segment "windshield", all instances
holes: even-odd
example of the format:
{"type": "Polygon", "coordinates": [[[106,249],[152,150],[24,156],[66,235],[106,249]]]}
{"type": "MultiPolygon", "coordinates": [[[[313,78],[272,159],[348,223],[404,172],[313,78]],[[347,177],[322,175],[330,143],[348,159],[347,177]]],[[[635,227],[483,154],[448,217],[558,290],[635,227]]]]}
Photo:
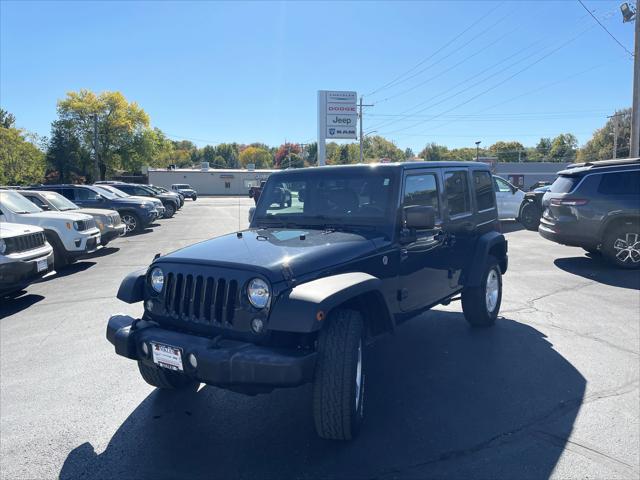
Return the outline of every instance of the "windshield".
{"type": "MultiPolygon", "coordinates": [[[[131,196],[116,188],[109,186],[100,186],[96,185],[95,187],[99,189],[102,192],[100,193],[105,192],[112,195],[117,198],[125,198],[131,196]]],[[[107,196],[106,193],[105,196],[107,196]]]]}
{"type": "Polygon", "coordinates": [[[331,169],[308,171],[303,174],[290,173],[277,175],[268,181],[258,203],[254,217],[254,224],[258,226],[266,226],[281,224],[311,227],[386,225],[392,225],[395,211],[395,183],[392,172],[382,172],[374,169],[350,170],[331,169]]]}
{"type": "Polygon", "coordinates": [[[180,184],[176,185],[176,188],[181,189],[192,189],[192,187],[190,185],[186,184],[180,184]]]}
{"type": "Polygon", "coordinates": [[[53,192],[43,192],[42,195],[46,200],[49,203],[56,209],[61,211],[74,210],[80,208],[75,204],[63,196],[57,193],[53,192]]]}
{"type": "Polygon", "coordinates": [[[111,192],[107,191],[104,190],[96,186],[88,186],[88,188],[89,188],[98,194],[102,196],[111,200],[112,200],[118,197],[117,196],[111,192]]]}
{"type": "Polygon", "coordinates": [[[15,191],[0,191],[0,205],[2,209],[6,209],[16,214],[24,214],[42,212],[40,208],[15,191]]]}

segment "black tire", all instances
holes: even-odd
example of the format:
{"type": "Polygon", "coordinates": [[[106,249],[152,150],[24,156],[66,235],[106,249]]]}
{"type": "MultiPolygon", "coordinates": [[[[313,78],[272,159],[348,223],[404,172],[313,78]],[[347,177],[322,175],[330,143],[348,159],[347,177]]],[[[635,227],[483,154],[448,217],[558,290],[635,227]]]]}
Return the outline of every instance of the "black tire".
{"type": "Polygon", "coordinates": [[[143,229],[141,221],[139,217],[136,213],[130,212],[122,212],[121,215],[121,219],[125,226],[126,227],[125,234],[126,235],[139,232],[143,229]]]}
{"type": "Polygon", "coordinates": [[[163,217],[164,218],[170,218],[174,216],[176,212],[176,208],[172,203],[168,203],[165,205],[165,211],[163,217]]]}
{"type": "Polygon", "coordinates": [[[493,326],[497,317],[500,308],[502,293],[502,283],[500,267],[496,258],[488,254],[479,287],[468,287],[464,289],[461,296],[463,310],[465,318],[472,327],[486,327],[493,326]],[[487,295],[487,285],[489,277],[492,272],[496,276],[497,284],[497,297],[492,303],[491,309],[487,295]]]}
{"type": "Polygon", "coordinates": [[[321,438],[333,440],[350,440],[358,434],[363,418],[363,410],[365,381],[364,343],[363,339],[364,327],[362,316],[356,310],[336,309],[327,317],[327,324],[319,333],[317,350],[318,354],[313,389],[313,412],[316,431],[321,438]],[[359,385],[357,381],[359,373],[359,385]]]}
{"type": "Polygon", "coordinates": [[[197,200],[197,196],[195,195],[194,195],[191,197],[192,201],[196,201],[197,200]]]}
{"type": "Polygon", "coordinates": [[[540,222],[541,213],[539,208],[535,205],[531,203],[527,203],[522,206],[519,216],[519,222],[528,230],[537,231],[539,226],[540,222]]]}
{"type": "Polygon", "coordinates": [[[54,269],[57,271],[65,267],[70,263],[69,258],[62,242],[56,233],[49,231],[45,231],[45,236],[48,243],[52,246],[54,255],[54,269]]]}
{"type": "Polygon", "coordinates": [[[158,367],[150,366],[138,361],[138,366],[141,376],[148,384],[161,389],[172,390],[184,390],[197,388],[198,382],[182,374],[158,367]]]}
{"type": "Polygon", "coordinates": [[[640,268],[640,222],[636,221],[628,221],[615,225],[604,237],[602,247],[602,251],[605,256],[611,263],[620,268],[629,269],[636,269],[640,268]]]}

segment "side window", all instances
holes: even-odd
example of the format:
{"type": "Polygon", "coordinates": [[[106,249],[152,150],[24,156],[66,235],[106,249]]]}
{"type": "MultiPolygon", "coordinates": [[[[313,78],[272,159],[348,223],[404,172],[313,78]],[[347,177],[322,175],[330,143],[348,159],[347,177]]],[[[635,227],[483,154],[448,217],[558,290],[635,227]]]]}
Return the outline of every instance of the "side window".
{"type": "Polygon", "coordinates": [[[637,171],[628,171],[624,172],[608,173],[601,175],[601,178],[597,192],[606,195],[640,195],[640,170],[637,171]]]}
{"type": "Polygon", "coordinates": [[[492,178],[489,172],[483,171],[473,171],[473,181],[478,212],[491,209],[495,207],[494,195],[492,183],[492,178]]]}
{"type": "Polygon", "coordinates": [[[511,185],[502,179],[495,177],[494,176],[495,187],[495,191],[498,192],[512,192],[511,185]]]}
{"type": "Polygon", "coordinates": [[[470,198],[467,171],[457,171],[453,172],[447,172],[445,175],[445,196],[446,194],[449,210],[449,216],[452,217],[467,213],[471,213],[470,198]]]}
{"type": "Polygon", "coordinates": [[[133,194],[137,196],[150,196],[149,192],[146,190],[140,187],[134,187],[133,190],[133,194]]]}
{"type": "Polygon", "coordinates": [[[75,193],[75,198],[76,200],[85,201],[93,201],[97,199],[98,198],[98,194],[91,190],[87,188],[75,188],[77,189],[73,189],[75,193]]]}
{"type": "Polygon", "coordinates": [[[436,211],[439,218],[440,212],[438,195],[437,182],[434,174],[419,174],[417,175],[410,175],[405,178],[405,190],[403,204],[405,206],[417,205],[422,206],[432,206],[436,211]]]}
{"type": "Polygon", "coordinates": [[[69,188],[65,188],[57,190],[52,190],[62,195],[66,198],[72,201],[74,201],[77,197],[74,198],[74,193],[77,189],[69,188]]]}

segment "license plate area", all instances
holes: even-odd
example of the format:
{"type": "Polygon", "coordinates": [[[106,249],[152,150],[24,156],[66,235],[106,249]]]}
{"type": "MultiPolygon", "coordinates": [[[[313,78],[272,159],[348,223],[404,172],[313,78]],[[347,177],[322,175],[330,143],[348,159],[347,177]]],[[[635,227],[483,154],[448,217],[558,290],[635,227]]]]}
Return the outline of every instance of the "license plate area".
{"type": "Polygon", "coordinates": [[[154,363],[160,367],[175,371],[183,371],[182,352],[181,348],[159,343],[151,342],[152,358],[154,363]]]}
{"type": "Polygon", "coordinates": [[[38,259],[36,260],[36,264],[37,272],[47,271],[48,267],[48,263],[47,258],[41,258],[43,259],[38,259]]]}

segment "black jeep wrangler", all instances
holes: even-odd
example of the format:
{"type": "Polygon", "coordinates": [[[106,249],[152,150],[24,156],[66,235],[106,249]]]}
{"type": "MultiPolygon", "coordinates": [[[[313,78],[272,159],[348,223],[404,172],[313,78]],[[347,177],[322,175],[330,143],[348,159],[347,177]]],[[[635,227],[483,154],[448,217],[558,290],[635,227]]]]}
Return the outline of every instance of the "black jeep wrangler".
{"type": "Polygon", "coordinates": [[[117,298],[129,303],[143,301],[144,312],[140,320],[117,314],[108,321],[107,336],[118,354],[137,361],[142,378],[153,386],[166,389],[195,388],[200,382],[249,394],[313,382],[313,413],[318,434],[326,439],[352,439],[362,422],[367,362],[365,345],[376,336],[393,331],[399,324],[434,306],[461,298],[465,318],[473,327],[493,326],[501,304],[502,276],[507,271],[507,242],[500,232],[491,172],[485,164],[465,162],[415,163],[324,167],[282,171],[270,176],[257,204],[249,229],[205,241],[155,259],[148,268],[127,275],[120,287],[117,298]],[[291,203],[282,204],[280,196],[284,188],[291,192],[291,203]]]}

